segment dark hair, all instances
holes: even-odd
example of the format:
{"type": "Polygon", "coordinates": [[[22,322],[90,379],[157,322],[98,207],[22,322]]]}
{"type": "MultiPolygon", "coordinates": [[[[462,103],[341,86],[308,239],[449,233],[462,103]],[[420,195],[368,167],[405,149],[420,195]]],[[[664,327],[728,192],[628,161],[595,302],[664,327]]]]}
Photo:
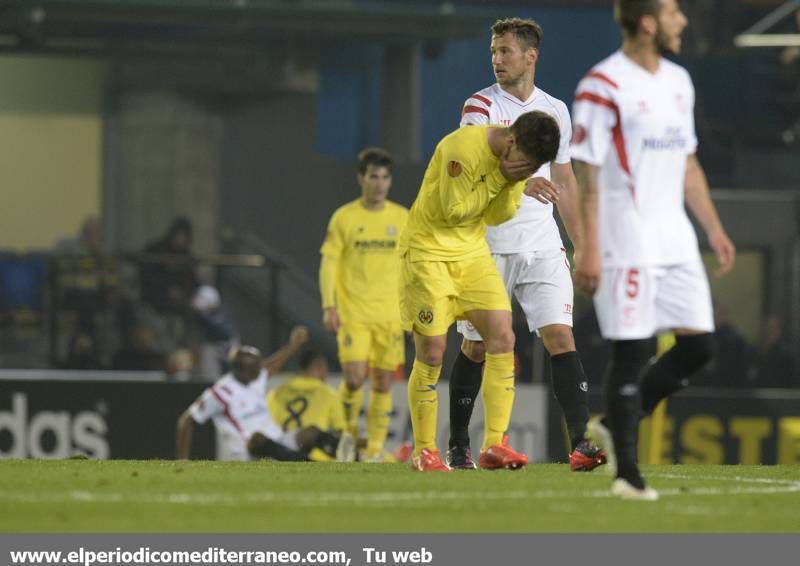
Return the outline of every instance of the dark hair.
{"type": "Polygon", "coordinates": [[[172,239],[175,235],[182,232],[187,234],[191,236],[193,233],[193,228],[192,223],[190,219],[186,217],[176,217],[169,226],[167,234],[168,235],[168,239],[172,239]]]}
{"type": "Polygon", "coordinates": [[[510,128],[520,150],[530,159],[534,159],[541,165],[554,160],[560,144],[560,132],[558,124],[552,116],[540,111],[532,111],[519,116],[510,128]]]}
{"type": "Polygon", "coordinates": [[[660,9],[661,0],[615,0],[614,11],[614,15],[615,21],[619,24],[626,36],[632,37],[636,35],[641,18],[645,16],[657,16],[660,9]]]}
{"type": "Polygon", "coordinates": [[[315,350],[311,349],[307,349],[300,354],[298,358],[298,366],[301,371],[306,371],[310,369],[318,360],[322,359],[324,360],[325,358],[321,353],[315,350]]]}
{"type": "Polygon", "coordinates": [[[386,151],[380,148],[374,147],[368,147],[358,153],[359,168],[358,171],[362,174],[366,173],[368,166],[371,165],[378,167],[387,167],[391,173],[393,160],[390,154],[386,151]]]}
{"type": "Polygon", "coordinates": [[[543,38],[543,31],[540,25],[532,19],[510,18],[506,19],[498,20],[491,26],[492,35],[499,37],[509,33],[513,33],[521,47],[526,50],[530,48],[534,48],[538,49],[543,38]]]}

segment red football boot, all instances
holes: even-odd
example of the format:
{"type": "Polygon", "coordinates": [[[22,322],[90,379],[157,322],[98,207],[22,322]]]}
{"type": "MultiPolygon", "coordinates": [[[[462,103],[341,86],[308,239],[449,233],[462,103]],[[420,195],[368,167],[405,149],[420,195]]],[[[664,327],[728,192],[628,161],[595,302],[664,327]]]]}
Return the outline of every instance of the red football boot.
{"type": "Polygon", "coordinates": [[[526,455],[515,451],[508,445],[508,436],[505,436],[502,442],[491,446],[480,453],[478,464],[481,469],[504,469],[517,470],[527,465],[528,459],[526,455]]]}
{"type": "Polygon", "coordinates": [[[416,471],[429,472],[449,472],[452,470],[442,461],[438,450],[423,449],[418,455],[412,455],[411,462],[412,469],[416,471]]]}

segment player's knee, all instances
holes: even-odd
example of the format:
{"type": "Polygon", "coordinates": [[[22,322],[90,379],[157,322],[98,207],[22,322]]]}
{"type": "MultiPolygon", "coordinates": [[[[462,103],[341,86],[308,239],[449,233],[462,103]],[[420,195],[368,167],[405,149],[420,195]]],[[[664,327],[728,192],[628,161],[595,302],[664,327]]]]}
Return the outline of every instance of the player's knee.
{"type": "Polygon", "coordinates": [[[443,362],[443,351],[436,349],[429,349],[421,351],[417,355],[417,359],[426,365],[432,367],[441,366],[443,362]]]}
{"type": "Polygon", "coordinates": [[[426,337],[415,337],[416,355],[416,359],[425,364],[432,367],[441,366],[443,361],[446,344],[445,337],[428,338],[426,337]]]}
{"type": "Polygon", "coordinates": [[[572,330],[569,326],[563,325],[553,325],[541,329],[541,336],[545,347],[550,355],[556,355],[568,352],[575,351],[575,345],[572,330]]]}
{"type": "Polygon", "coordinates": [[[692,372],[706,365],[713,358],[713,339],[710,333],[693,335],[677,336],[674,350],[674,354],[681,366],[688,372],[692,372]]]}
{"type": "Polygon", "coordinates": [[[378,373],[377,377],[373,378],[371,390],[379,393],[388,393],[391,391],[392,379],[392,373],[384,370],[383,370],[378,373]]]}
{"type": "Polygon", "coordinates": [[[259,455],[263,452],[265,447],[267,443],[267,438],[263,434],[256,432],[249,437],[247,444],[247,450],[249,454],[254,455],[259,455]]]}
{"type": "Polygon", "coordinates": [[[355,391],[362,387],[363,384],[366,379],[366,375],[359,369],[347,368],[345,372],[344,378],[346,386],[350,391],[355,391]]]}
{"type": "Polygon", "coordinates": [[[475,341],[464,339],[462,343],[461,349],[465,356],[471,361],[477,363],[481,363],[485,360],[486,348],[485,343],[481,341],[475,341]]]}
{"type": "Polygon", "coordinates": [[[512,352],[515,344],[515,336],[513,330],[510,328],[504,328],[495,333],[487,342],[486,347],[486,351],[493,354],[512,352]]]}

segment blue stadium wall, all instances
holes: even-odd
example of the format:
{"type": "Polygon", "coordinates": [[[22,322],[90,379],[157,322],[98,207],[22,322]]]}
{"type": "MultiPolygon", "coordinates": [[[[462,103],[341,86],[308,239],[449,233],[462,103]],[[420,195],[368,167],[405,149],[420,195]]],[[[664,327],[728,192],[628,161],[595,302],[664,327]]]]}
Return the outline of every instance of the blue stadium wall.
{"type": "MultiPolygon", "coordinates": [[[[543,26],[544,36],[536,78],[537,86],[570,104],[575,87],[589,67],[615,50],[619,44],[619,33],[608,8],[531,8],[489,15],[486,20],[486,33],[480,38],[452,41],[440,46],[429,44],[425,46],[422,67],[422,141],[423,159],[428,159],[441,136],[457,127],[463,102],[467,96],[493,82],[488,45],[490,24],[497,18],[509,16],[532,17],[543,26]]],[[[318,103],[318,124],[317,149],[324,154],[350,161],[357,151],[367,145],[381,144],[381,72],[383,53],[382,47],[354,42],[328,52],[322,62],[321,87],[318,103]]]]}

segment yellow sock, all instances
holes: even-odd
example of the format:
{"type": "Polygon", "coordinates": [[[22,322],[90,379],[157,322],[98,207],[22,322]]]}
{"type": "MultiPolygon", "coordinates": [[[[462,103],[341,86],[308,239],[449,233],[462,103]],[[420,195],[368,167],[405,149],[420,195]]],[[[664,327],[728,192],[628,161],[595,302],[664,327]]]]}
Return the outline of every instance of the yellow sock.
{"type": "Polygon", "coordinates": [[[484,407],[485,428],[482,449],[484,450],[495,444],[502,442],[503,436],[509,426],[515,393],[514,382],[514,360],[513,351],[502,354],[486,354],[482,388],[482,396],[484,407]]]}
{"type": "Polygon", "coordinates": [[[436,450],[436,445],[435,439],[437,422],[438,396],[436,386],[442,366],[429,366],[415,359],[413,365],[408,384],[408,399],[414,439],[414,454],[417,455],[424,449],[436,450]]]}
{"type": "Polygon", "coordinates": [[[368,403],[367,416],[367,445],[366,452],[369,457],[382,454],[384,444],[388,433],[391,416],[392,404],[392,397],[391,392],[382,393],[371,390],[368,403]]]}
{"type": "Polygon", "coordinates": [[[345,418],[347,426],[347,430],[356,438],[358,437],[358,418],[362,407],[364,394],[362,386],[353,391],[348,388],[346,380],[342,379],[339,389],[341,398],[344,408],[345,418]]]}

